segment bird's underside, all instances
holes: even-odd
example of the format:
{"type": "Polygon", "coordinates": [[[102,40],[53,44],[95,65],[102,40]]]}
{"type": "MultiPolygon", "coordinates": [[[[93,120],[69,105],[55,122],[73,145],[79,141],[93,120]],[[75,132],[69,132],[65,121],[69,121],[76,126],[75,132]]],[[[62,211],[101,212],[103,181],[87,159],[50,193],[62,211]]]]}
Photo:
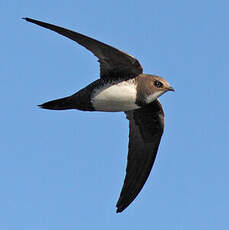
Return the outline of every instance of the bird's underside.
{"type": "MultiPolygon", "coordinates": [[[[150,173],[152,167],[154,163],[164,127],[164,115],[162,107],[158,99],[156,99],[150,103],[135,107],[125,112],[126,116],[129,121],[129,140],[127,166],[125,179],[117,205],[117,212],[121,212],[134,200],[141,190],[145,183],[150,173]]],[[[92,99],[92,91],[96,87],[92,84],[99,84],[100,80],[107,81],[111,81],[118,78],[120,82],[135,78],[142,73],[142,68],[139,62],[134,57],[119,50],[89,37],[54,25],[28,18],[25,18],[25,20],[54,31],[73,40],[86,48],[99,58],[100,66],[100,79],[89,85],[87,90],[84,89],[69,97],[59,99],[44,103],[40,107],[47,109],[59,110],[70,109],[76,109],[90,111],[95,111],[96,109],[92,99]]]]}

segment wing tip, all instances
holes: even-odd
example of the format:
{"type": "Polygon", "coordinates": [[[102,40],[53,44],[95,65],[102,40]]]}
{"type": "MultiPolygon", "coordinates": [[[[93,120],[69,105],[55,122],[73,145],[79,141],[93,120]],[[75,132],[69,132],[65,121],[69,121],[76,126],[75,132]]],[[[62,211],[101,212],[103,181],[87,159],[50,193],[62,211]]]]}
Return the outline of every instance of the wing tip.
{"type": "Polygon", "coordinates": [[[122,211],[118,208],[117,207],[116,213],[121,213],[122,211]]]}
{"type": "Polygon", "coordinates": [[[129,204],[125,202],[125,199],[124,201],[122,196],[121,196],[118,201],[116,205],[116,209],[117,207],[116,212],[116,213],[120,213],[126,209],[129,205],[130,203],[129,204]]]}
{"type": "Polygon", "coordinates": [[[43,104],[39,104],[41,105],[37,105],[38,107],[44,109],[43,104]]]}
{"type": "Polygon", "coordinates": [[[27,17],[25,17],[20,18],[26,21],[29,21],[31,19],[27,17]]]}
{"type": "Polygon", "coordinates": [[[31,18],[26,17],[22,17],[24,18],[20,18],[28,22],[34,23],[38,23],[39,21],[36,20],[31,18]]]}
{"type": "Polygon", "coordinates": [[[125,208],[126,207],[120,206],[116,206],[117,210],[116,208],[116,213],[121,213],[125,208]]]}

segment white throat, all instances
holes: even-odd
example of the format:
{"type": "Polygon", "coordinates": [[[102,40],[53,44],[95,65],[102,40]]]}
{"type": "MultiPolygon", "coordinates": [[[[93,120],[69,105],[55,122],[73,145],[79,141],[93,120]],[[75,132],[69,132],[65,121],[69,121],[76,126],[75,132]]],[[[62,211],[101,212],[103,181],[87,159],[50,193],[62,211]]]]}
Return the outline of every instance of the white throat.
{"type": "Polygon", "coordinates": [[[163,91],[158,91],[148,96],[145,101],[146,101],[147,104],[150,103],[155,100],[159,97],[165,92],[163,91]]]}

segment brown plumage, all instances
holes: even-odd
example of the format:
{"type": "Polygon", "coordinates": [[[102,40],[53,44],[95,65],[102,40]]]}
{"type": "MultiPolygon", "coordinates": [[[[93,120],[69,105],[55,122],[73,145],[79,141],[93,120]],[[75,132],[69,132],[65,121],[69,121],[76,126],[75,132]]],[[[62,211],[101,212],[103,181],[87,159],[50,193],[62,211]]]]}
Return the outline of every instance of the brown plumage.
{"type": "Polygon", "coordinates": [[[144,74],[142,67],[136,58],[122,51],[94,39],[73,31],[57,26],[29,18],[23,18],[27,21],[49,29],[69,38],[88,49],[99,59],[100,67],[100,78],[74,94],[70,96],[47,102],[41,105],[42,108],[56,110],[75,109],[87,111],[121,111],[125,112],[129,123],[129,143],[128,158],[125,178],[121,194],[116,206],[118,212],[122,212],[136,197],[144,185],[148,177],[155,160],[161,138],[164,128],[164,113],[161,104],[157,98],[168,91],[174,91],[166,80],[156,75],[144,74]]]}

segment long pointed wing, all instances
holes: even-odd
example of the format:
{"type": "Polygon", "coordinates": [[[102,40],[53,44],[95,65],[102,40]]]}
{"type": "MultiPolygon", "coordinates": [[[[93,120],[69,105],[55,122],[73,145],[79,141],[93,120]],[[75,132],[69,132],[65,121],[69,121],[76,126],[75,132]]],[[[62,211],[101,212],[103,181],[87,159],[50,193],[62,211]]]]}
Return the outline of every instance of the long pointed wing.
{"type": "Polygon", "coordinates": [[[134,200],[141,190],[145,183],[149,175],[156,157],[157,152],[163,131],[164,127],[164,115],[162,107],[159,101],[155,99],[155,101],[140,109],[132,111],[126,112],[127,116],[129,120],[130,131],[129,136],[129,146],[128,159],[125,178],[123,187],[118,201],[116,206],[117,208],[117,212],[121,212],[134,200]]]}
{"type": "Polygon", "coordinates": [[[130,55],[122,51],[103,43],[79,33],[70,30],[54,25],[40,21],[29,18],[22,18],[27,21],[33,23],[51,30],[56,32],[74,41],[83,46],[92,52],[99,59],[100,65],[100,77],[102,78],[104,77],[113,78],[117,77],[122,78],[132,78],[142,73],[143,69],[137,59],[130,55]]]}

